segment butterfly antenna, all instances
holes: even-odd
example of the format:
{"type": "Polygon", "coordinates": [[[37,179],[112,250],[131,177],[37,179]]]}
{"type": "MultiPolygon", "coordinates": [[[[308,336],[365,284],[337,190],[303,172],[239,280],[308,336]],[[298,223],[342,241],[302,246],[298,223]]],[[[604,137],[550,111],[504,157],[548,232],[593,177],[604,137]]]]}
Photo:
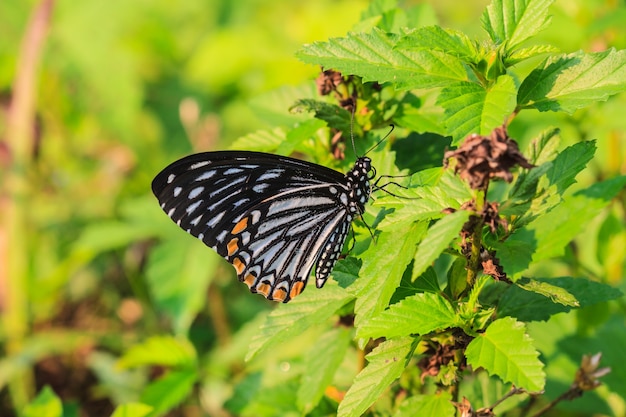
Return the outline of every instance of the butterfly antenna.
{"type": "Polygon", "coordinates": [[[366,155],[371,151],[376,148],[384,141],[388,138],[395,128],[395,125],[391,124],[390,125],[390,131],[381,139],[369,149],[367,151],[365,154],[366,155]]]}
{"type": "Polygon", "coordinates": [[[353,149],[355,156],[358,156],[355,144],[354,135],[354,123],[356,107],[356,103],[355,101],[352,107],[350,125],[350,133],[351,141],[353,148],[353,149]]]}

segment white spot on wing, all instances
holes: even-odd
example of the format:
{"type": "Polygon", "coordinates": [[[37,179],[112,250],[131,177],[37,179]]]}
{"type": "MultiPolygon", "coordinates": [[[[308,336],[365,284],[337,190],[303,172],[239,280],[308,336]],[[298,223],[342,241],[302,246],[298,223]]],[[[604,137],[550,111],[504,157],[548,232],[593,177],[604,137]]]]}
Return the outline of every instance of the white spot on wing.
{"type": "Polygon", "coordinates": [[[213,177],[216,173],[216,171],[214,170],[209,170],[211,171],[206,171],[197,177],[196,177],[195,181],[201,181],[209,179],[213,177]]]}
{"type": "Polygon", "coordinates": [[[170,174],[168,177],[167,182],[168,184],[172,182],[175,178],[176,177],[175,174],[170,174]]]}
{"type": "Polygon", "coordinates": [[[180,194],[182,190],[182,187],[175,187],[173,193],[174,197],[178,197],[180,194]]]}
{"type": "Polygon", "coordinates": [[[186,208],[186,211],[189,216],[191,214],[202,204],[203,200],[199,200],[190,205],[186,208]]]}
{"type": "Polygon", "coordinates": [[[226,212],[222,211],[212,218],[211,219],[207,224],[208,227],[212,228],[221,220],[224,215],[224,213],[226,212]]]}
{"type": "Polygon", "coordinates": [[[193,170],[199,168],[203,167],[210,164],[210,161],[200,161],[202,162],[198,162],[191,165],[189,169],[193,170]]]}
{"type": "Polygon", "coordinates": [[[189,199],[194,199],[200,194],[204,191],[204,187],[200,186],[191,190],[188,196],[189,199]]]}

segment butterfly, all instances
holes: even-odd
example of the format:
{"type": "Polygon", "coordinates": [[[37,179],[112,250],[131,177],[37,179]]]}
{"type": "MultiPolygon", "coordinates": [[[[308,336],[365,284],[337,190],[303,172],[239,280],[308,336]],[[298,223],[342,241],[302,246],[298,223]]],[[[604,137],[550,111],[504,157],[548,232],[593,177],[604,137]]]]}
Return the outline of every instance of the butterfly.
{"type": "Polygon", "coordinates": [[[233,265],[240,281],[247,283],[251,292],[261,294],[270,300],[288,302],[303,291],[314,266],[316,287],[322,289],[340,255],[353,219],[363,214],[372,189],[370,181],[376,176],[369,157],[359,157],[351,170],[344,175],[327,167],[288,157],[252,151],[219,151],[193,154],[172,163],[158,174],[152,182],[152,189],[164,212],[181,228],[202,241],[233,265]]]}

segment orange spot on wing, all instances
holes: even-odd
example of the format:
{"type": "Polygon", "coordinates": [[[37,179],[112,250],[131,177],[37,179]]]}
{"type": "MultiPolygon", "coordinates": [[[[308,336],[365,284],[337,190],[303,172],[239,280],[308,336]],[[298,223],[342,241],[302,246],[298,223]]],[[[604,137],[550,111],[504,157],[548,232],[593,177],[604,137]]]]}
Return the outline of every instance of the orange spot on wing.
{"type": "Polygon", "coordinates": [[[237,223],[233,228],[231,232],[231,233],[235,235],[238,234],[247,228],[249,217],[245,217],[237,223]]]}
{"type": "Polygon", "coordinates": [[[236,252],[239,248],[238,244],[239,240],[238,238],[234,238],[228,243],[227,247],[228,255],[231,256],[236,252]]]}
{"type": "Polygon", "coordinates": [[[246,265],[242,262],[240,258],[234,258],[232,261],[232,265],[234,266],[238,275],[242,275],[241,274],[244,270],[246,265]]]}
{"type": "Polygon", "coordinates": [[[243,283],[244,281],[248,286],[250,288],[253,286],[256,280],[256,277],[253,275],[249,273],[244,277],[243,283]]]}
{"type": "Polygon", "coordinates": [[[273,291],[272,296],[273,300],[280,302],[282,302],[286,299],[287,295],[287,291],[283,288],[278,288],[273,291]]]}
{"type": "Polygon", "coordinates": [[[257,292],[262,294],[267,298],[271,289],[271,286],[268,284],[264,283],[260,283],[256,288],[257,292]]]}
{"type": "Polygon", "coordinates": [[[304,287],[304,282],[302,281],[298,281],[294,283],[290,291],[290,298],[294,298],[301,293],[304,287]]]}

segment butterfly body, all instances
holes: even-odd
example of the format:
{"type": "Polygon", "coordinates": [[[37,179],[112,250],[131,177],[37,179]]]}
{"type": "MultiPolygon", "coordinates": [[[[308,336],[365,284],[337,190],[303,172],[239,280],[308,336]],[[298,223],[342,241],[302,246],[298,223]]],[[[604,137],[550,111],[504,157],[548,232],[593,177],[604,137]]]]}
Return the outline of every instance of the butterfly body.
{"type": "Polygon", "coordinates": [[[197,153],[174,162],[155,177],[152,188],[163,209],[180,227],[201,240],[234,266],[240,280],[246,283],[252,292],[260,293],[270,300],[287,302],[302,292],[315,265],[316,287],[321,288],[328,278],[341,252],[353,219],[363,213],[371,191],[370,181],[372,169],[370,158],[360,157],[352,169],[345,175],[326,167],[292,158],[257,152],[235,151],[197,153]]]}

